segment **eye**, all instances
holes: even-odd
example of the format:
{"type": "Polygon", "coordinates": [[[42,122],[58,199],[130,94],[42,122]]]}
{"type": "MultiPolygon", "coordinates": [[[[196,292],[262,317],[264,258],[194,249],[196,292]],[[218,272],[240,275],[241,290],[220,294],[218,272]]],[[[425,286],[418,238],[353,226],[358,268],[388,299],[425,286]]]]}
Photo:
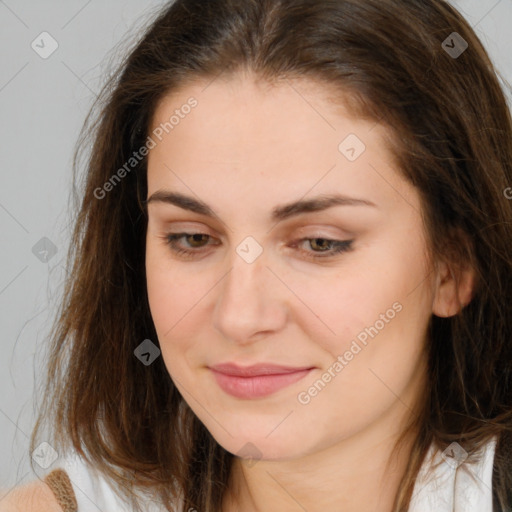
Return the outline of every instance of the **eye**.
{"type": "MultiPolygon", "coordinates": [[[[309,246],[312,250],[299,249],[300,252],[306,255],[306,258],[313,259],[319,259],[331,257],[352,250],[353,240],[336,240],[319,237],[313,238],[303,238],[293,243],[291,247],[295,248],[298,245],[307,242],[309,246]]],[[[202,252],[200,249],[209,245],[218,245],[218,242],[213,244],[208,244],[209,240],[213,238],[209,235],[204,233],[186,233],[172,233],[165,236],[166,242],[174,253],[179,256],[192,258],[202,252]],[[184,246],[179,241],[186,242],[184,246]]]]}
{"type": "Polygon", "coordinates": [[[205,246],[208,239],[212,238],[210,235],[202,233],[176,233],[174,234],[168,234],[165,238],[172,251],[179,255],[186,256],[190,256],[198,252],[190,249],[198,249],[205,246]],[[189,245],[184,248],[178,244],[178,240],[185,239],[189,245]]]}
{"type": "Polygon", "coordinates": [[[306,253],[309,258],[316,259],[327,258],[352,250],[353,240],[338,240],[318,237],[316,238],[304,238],[298,241],[300,243],[306,242],[313,251],[309,251],[301,249],[302,252],[306,253]]]}

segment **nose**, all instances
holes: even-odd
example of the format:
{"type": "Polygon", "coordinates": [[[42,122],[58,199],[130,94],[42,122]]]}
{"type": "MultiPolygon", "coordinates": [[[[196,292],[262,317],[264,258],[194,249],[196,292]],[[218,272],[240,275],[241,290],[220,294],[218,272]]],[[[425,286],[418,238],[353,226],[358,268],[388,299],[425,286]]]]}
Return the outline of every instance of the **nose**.
{"type": "Polygon", "coordinates": [[[288,305],[285,287],[268,267],[268,262],[264,252],[252,263],[247,262],[234,251],[230,260],[231,269],[216,288],[217,294],[213,322],[215,329],[221,333],[224,338],[238,344],[250,344],[260,339],[264,336],[280,331],[286,323],[288,315],[288,305]]]}

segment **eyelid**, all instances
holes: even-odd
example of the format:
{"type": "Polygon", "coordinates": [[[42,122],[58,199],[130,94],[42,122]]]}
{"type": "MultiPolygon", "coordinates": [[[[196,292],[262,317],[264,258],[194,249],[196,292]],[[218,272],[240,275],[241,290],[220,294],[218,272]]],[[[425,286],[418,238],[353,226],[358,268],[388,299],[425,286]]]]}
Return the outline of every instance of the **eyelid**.
{"type": "MultiPolygon", "coordinates": [[[[333,234],[328,236],[345,236],[346,238],[354,236],[356,233],[352,230],[342,227],[339,219],[331,218],[326,222],[322,222],[296,218],[288,219],[272,224],[266,232],[268,233],[272,231],[275,233],[284,231],[287,232],[294,231],[301,232],[305,231],[309,232],[310,229],[328,230],[333,229],[339,234],[333,234]]],[[[209,232],[215,233],[215,236],[221,236],[218,229],[209,225],[216,222],[214,220],[205,222],[201,221],[180,220],[179,218],[171,220],[161,219],[155,216],[155,222],[161,225],[163,229],[170,229],[172,227],[180,230],[193,229],[207,230],[209,232]]],[[[326,212],[312,212],[311,215],[318,215],[326,212]]],[[[228,229],[232,232],[234,230],[228,229]]]]}
{"type": "MultiPolygon", "coordinates": [[[[353,244],[355,239],[343,240],[321,236],[298,237],[286,246],[287,251],[290,248],[298,251],[307,261],[316,263],[327,262],[339,259],[343,254],[348,253],[354,250],[353,244]],[[298,248],[298,245],[304,242],[309,242],[319,239],[329,242],[331,248],[325,251],[309,251],[304,249],[298,248]]],[[[176,232],[165,235],[164,240],[170,251],[177,257],[184,260],[194,260],[204,255],[205,249],[210,245],[220,245],[217,243],[208,243],[199,247],[183,248],[176,242],[180,239],[196,235],[201,235],[206,236],[210,239],[215,238],[205,233],[189,232],[176,232]]]]}
{"type": "MultiPolygon", "coordinates": [[[[302,220],[299,226],[290,225],[286,226],[280,226],[274,233],[274,238],[277,239],[285,238],[289,240],[291,236],[295,242],[305,238],[310,239],[319,238],[328,239],[334,241],[344,241],[351,240],[357,236],[355,232],[351,230],[341,228],[340,226],[328,226],[318,223],[306,223],[302,220]]],[[[178,221],[166,223],[162,231],[167,235],[177,234],[200,235],[207,235],[212,238],[223,241],[225,237],[215,229],[201,222],[178,221]]]]}
{"type": "Polygon", "coordinates": [[[331,239],[346,240],[354,238],[357,235],[354,231],[342,228],[339,226],[328,226],[321,224],[303,224],[305,225],[299,226],[295,229],[291,228],[292,231],[297,232],[297,236],[311,238],[327,238],[331,239]]]}
{"type": "MultiPolygon", "coordinates": [[[[311,231],[307,228],[300,228],[297,234],[293,234],[293,243],[308,239],[325,239],[333,241],[347,241],[353,238],[355,235],[344,230],[344,234],[338,234],[326,233],[324,228],[320,228],[315,231],[311,231]]],[[[211,238],[222,239],[222,235],[219,236],[211,234],[210,230],[203,230],[202,228],[196,229],[179,226],[181,228],[174,230],[164,230],[164,236],[177,235],[206,235],[211,238]]]]}
{"type": "Polygon", "coordinates": [[[216,229],[211,227],[206,224],[201,222],[181,221],[164,221],[155,228],[165,236],[179,233],[192,234],[200,234],[207,235],[213,238],[222,239],[223,235],[219,233],[216,229]]]}

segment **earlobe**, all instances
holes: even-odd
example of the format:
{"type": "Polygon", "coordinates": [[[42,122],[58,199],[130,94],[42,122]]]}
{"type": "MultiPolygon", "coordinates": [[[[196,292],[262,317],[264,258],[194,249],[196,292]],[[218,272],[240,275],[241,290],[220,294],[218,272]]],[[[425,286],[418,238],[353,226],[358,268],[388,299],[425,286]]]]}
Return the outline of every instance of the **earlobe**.
{"type": "Polygon", "coordinates": [[[475,276],[474,269],[467,267],[459,269],[456,273],[447,263],[442,262],[439,267],[437,275],[436,288],[432,308],[433,314],[440,317],[450,317],[458,314],[471,301],[473,294],[475,282],[475,276]]]}

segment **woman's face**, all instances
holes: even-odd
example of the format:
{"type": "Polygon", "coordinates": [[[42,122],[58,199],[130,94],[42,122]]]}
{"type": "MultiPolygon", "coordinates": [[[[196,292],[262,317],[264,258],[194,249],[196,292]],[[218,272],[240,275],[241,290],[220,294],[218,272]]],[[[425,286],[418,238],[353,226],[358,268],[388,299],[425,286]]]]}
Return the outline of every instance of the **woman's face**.
{"type": "Polygon", "coordinates": [[[285,82],[274,88],[264,88],[247,77],[192,84],[161,101],[153,119],[148,167],[148,220],[146,255],[147,285],[151,312],[165,364],[177,388],[197,416],[223,447],[234,454],[267,459],[287,459],[317,452],[363,432],[376,444],[396,433],[417,402],[424,385],[426,331],[435,297],[435,280],[428,266],[418,192],[398,175],[384,141],[386,130],[380,125],[348,117],[341,108],[328,101],[324,87],[308,81],[285,82]],[[236,367],[218,372],[213,367],[229,363],[243,369],[256,364],[252,377],[235,375],[236,367]]]}

